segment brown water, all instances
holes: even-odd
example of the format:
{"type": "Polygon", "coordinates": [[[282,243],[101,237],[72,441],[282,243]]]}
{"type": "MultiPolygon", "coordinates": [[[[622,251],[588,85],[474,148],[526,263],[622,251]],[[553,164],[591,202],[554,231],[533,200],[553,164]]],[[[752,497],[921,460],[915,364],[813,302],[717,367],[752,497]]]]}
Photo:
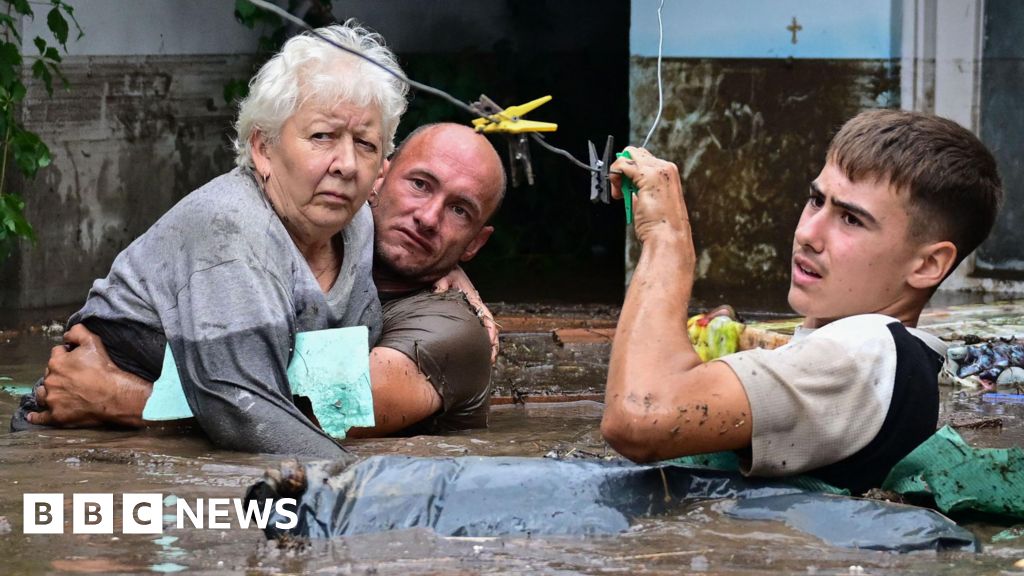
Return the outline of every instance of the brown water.
{"type": "MultiPolygon", "coordinates": [[[[280,549],[255,529],[204,530],[168,528],[158,535],[70,535],[23,535],[22,530],[22,495],[29,492],[62,492],[69,503],[73,492],[154,492],[186,498],[239,497],[277,458],[214,450],[201,438],[176,428],[155,428],[143,432],[70,430],[8,434],[5,426],[16,404],[13,395],[0,393],[0,512],[12,529],[5,531],[0,520],[0,573],[117,573],[158,572],[284,574],[311,572],[397,574],[543,573],[551,574],[664,573],[760,574],[765,573],[840,574],[1024,574],[1012,565],[1024,556],[1024,540],[990,544],[987,539],[1004,526],[969,524],[986,545],[984,553],[931,553],[895,554],[834,548],[779,523],[732,520],[719,513],[714,502],[690,505],[677,515],[645,519],[623,535],[599,537],[489,538],[444,538],[426,530],[409,530],[316,542],[302,549],[280,549]]],[[[428,456],[483,455],[542,456],[550,452],[610,455],[599,434],[600,403],[583,401],[570,403],[495,407],[490,430],[446,436],[350,442],[349,447],[358,455],[393,453],[428,456]]],[[[965,438],[980,446],[1024,445],[1024,405],[989,405],[972,398],[957,399],[951,391],[943,407],[943,418],[961,411],[1002,417],[1003,430],[964,431],[965,438]]],[[[29,386],[39,374],[53,342],[42,335],[23,335],[6,342],[0,340],[1,386],[29,386]]]]}

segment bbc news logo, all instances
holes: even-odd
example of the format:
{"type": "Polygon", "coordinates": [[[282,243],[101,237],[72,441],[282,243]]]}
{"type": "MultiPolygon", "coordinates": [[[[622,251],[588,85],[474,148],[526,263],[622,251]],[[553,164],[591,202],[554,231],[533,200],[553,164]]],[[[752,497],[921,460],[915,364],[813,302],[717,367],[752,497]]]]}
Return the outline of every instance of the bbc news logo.
{"type": "MultiPolygon", "coordinates": [[[[247,529],[252,524],[261,529],[267,529],[272,512],[276,512],[280,519],[273,525],[282,531],[297,526],[296,500],[291,498],[245,502],[240,498],[197,498],[193,503],[177,497],[166,507],[173,508],[176,527],[182,529],[189,525],[198,529],[231,529],[232,515],[240,528],[247,529]]],[[[126,493],[121,495],[120,513],[122,534],[162,534],[164,527],[165,497],[161,494],[141,493],[126,493]]],[[[72,495],[71,526],[73,534],[113,534],[116,512],[113,493],[77,493],[72,495]]],[[[65,529],[64,514],[64,493],[29,493],[23,495],[23,533],[28,534],[63,534],[65,529]]]]}

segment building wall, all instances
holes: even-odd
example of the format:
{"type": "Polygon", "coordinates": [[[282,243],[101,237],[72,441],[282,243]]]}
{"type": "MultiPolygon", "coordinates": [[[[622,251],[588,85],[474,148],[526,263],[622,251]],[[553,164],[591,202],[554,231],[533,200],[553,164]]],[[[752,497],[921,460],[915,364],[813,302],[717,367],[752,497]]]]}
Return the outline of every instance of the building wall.
{"type": "MultiPolygon", "coordinates": [[[[62,67],[71,85],[68,91],[57,88],[49,99],[41,83],[28,81],[29,93],[20,112],[25,126],[40,135],[53,154],[53,164],[29,182],[16,175],[9,176],[8,185],[25,199],[28,219],[36,229],[38,244],[23,242],[12,258],[0,266],[0,309],[48,307],[81,302],[94,278],[105,276],[113,257],[186,193],[230,167],[233,156],[228,138],[234,113],[221,96],[227,78],[249,76],[256,36],[233,20],[233,2],[209,2],[202,0],[80,0],[72,2],[85,36],[71,42],[62,67]]],[[[33,20],[23,21],[23,39],[28,47],[36,35],[47,36],[44,10],[33,20]]],[[[24,53],[33,54],[36,48],[25,47],[24,53]]]]}

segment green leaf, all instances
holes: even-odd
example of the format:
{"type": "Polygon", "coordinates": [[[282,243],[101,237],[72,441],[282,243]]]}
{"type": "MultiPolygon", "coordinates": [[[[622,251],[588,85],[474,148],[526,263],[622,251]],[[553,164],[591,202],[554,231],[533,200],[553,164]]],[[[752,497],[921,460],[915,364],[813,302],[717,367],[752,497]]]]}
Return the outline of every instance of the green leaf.
{"type": "Polygon", "coordinates": [[[46,41],[43,38],[36,36],[33,41],[38,50],[40,54],[44,54],[47,47],[46,41]]]}
{"type": "Polygon", "coordinates": [[[62,87],[66,90],[70,89],[70,84],[68,80],[59,67],[55,64],[49,62],[49,67],[54,75],[55,75],[60,79],[62,87]]]}
{"type": "Polygon", "coordinates": [[[18,47],[10,42],[0,42],[0,84],[5,85],[9,85],[19,77],[22,64],[22,59],[18,47]]]}
{"type": "Polygon", "coordinates": [[[259,9],[252,3],[247,0],[236,0],[235,5],[235,15],[243,24],[250,28],[253,28],[255,23],[254,18],[259,9]]]}
{"type": "Polygon", "coordinates": [[[0,26],[10,32],[20,44],[21,41],[20,28],[19,24],[8,14],[4,13],[0,13],[0,26]]]}
{"type": "Polygon", "coordinates": [[[18,166],[25,175],[31,178],[35,176],[39,169],[48,166],[52,161],[52,157],[48,148],[36,134],[25,130],[19,130],[11,137],[11,151],[18,166]]]}
{"type": "Polygon", "coordinates": [[[59,5],[73,22],[78,33],[76,39],[80,39],[85,35],[81,28],[74,15],[74,8],[60,0],[52,0],[54,5],[59,5]]]}
{"type": "Polygon", "coordinates": [[[53,91],[52,82],[52,76],[49,69],[46,66],[44,60],[36,60],[32,66],[32,71],[35,78],[41,79],[44,83],[47,93],[52,96],[53,91]]]}
{"type": "Polygon", "coordinates": [[[14,102],[21,102],[24,98],[27,92],[26,87],[20,82],[16,82],[11,86],[10,96],[10,100],[14,102]]]}
{"type": "Polygon", "coordinates": [[[223,93],[224,99],[227,104],[232,105],[246,97],[248,93],[248,83],[246,80],[234,78],[225,83],[223,93]]]}
{"type": "Polygon", "coordinates": [[[48,47],[43,55],[43,57],[54,62],[59,63],[63,60],[56,48],[52,47],[48,47]]]}
{"type": "Polygon", "coordinates": [[[34,14],[29,4],[28,0],[8,0],[10,5],[14,7],[15,11],[20,14],[28,16],[33,16],[34,14]]]}
{"type": "Polygon", "coordinates": [[[24,216],[24,201],[16,194],[0,194],[0,236],[15,237],[20,237],[35,241],[35,235],[33,229],[24,216]]]}
{"type": "Polygon", "coordinates": [[[47,16],[47,24],[49,28],[53,33],[60,45],[66,48],[69,30],[69,26],[66,20],[57,7],[51,9],[47,16]]]}

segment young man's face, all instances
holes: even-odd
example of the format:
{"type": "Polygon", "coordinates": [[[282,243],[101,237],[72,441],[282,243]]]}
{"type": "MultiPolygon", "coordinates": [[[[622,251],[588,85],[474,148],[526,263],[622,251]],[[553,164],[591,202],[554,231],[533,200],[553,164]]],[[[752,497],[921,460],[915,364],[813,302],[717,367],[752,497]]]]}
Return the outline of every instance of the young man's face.
{"type": "Polygon", "coordinates": [[[894,313],[910,296],[910,288],[906,281],[914,267],[917,245],[909,239],[908,195],[895,189],[890,183],[867,178],[854,184],[830,160],[811,186],[810,194],[794,236],[791,283],[788,299],[793,309],[807,318],[805,326],[818,327],[838,318],[867,313],[894,313]]]}

